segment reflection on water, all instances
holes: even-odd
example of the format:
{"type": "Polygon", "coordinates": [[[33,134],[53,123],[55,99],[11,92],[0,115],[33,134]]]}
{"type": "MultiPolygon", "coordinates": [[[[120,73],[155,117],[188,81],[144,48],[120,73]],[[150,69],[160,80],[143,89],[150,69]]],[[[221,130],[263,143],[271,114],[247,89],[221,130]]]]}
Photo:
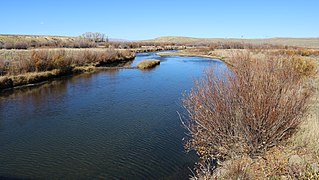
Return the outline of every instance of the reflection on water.
{"type": "Polygon", "coordinates": [[[152,179],[184,179],[188,177],[189,171],[196,159],[194,154],[185,152],[183,148],[182,139],[185,135],[176,112],[182,110],[179,104],[182,92],[191,88],[193,78],[197,78],[202,74],[202,70],[211,64],[219,68],[226,69],[225,65],[219,61],[196,57],[160,57],[152,53],[138,54],[132,66],[141,59],[156,58],[161,60],[161,65],[149,71],[142,71],[135,69],[110,70],[92,74],[83,74],[54,81],[33,87],[7,91],[0,96],[0,177],[21,178],[87,178],[152,179]]]}

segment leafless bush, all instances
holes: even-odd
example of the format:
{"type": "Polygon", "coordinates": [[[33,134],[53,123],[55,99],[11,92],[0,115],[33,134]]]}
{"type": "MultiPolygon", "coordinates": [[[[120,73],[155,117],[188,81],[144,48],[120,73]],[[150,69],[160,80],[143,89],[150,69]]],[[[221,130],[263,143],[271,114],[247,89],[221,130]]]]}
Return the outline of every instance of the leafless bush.
{"type": "Polygon", "coordinates": [[[26,42],[18,42],[20,41],[14,43],[14,49],[26,49],[31,46],[26,42]]]}
{"type": "Polygon", "coordinates": [[[190,93],[185,95],[183,100],[183,104],[188,113],[189,118],[184,124],[188,130],[190,135],[185,147],[189,150],[195,149],[202,160],[214,159],[219,161],[246,154],[252,157],[262,154],[268,149],[281,143],[295,133],[301,121],[301,117],[305,115],[309,107],[308,102],[312,93],[309,82],[305,78],[301,79],[297,72],[285,65],[291,60],[287,59],[285,61],[271,57],[262,60],[254,59],[248,54],[237,54],[232,58],[235,63],[235,68],[230,72],[217,72],[212,68],[206,71],[203,78],[195,81],[194,86],[190,93]]]}
{"type": "Polygon", "coordinates": [[[14,42],[10,41],[6,41],[8,42],[5,42],[3,46],[5,50],[6,49],[14,49],[14,42]]]}
{"type": "Polygon", "coordinates": [[[64,50],[40,50],[36,51],[32,51],[31,57],[31,61],[35,67],[36,71],[46,71],[56,69],[62,70],[69,69],[71,66],[73,57],[72,56],[68,56],[67,52],[64,50]]]}
{"type": "Polygon", "coordinates": [[[5,60],[0,58],[0,76],[4,75],[6,72],[8,68],[9,62],[8,62],[5,60]]]}
{"type": "Polygon", "coordinates": [[[97,46],[98,45],[94,42],[84,39],[77,39],[71,42],[59,42],[57,46],[67,48],[92,48],[97,46]]]}
{"type": "Polygon", "coordinates": [[[35,66],[36,71],[45,71],[50,69],[52,68],[49,68],[50,63],[48,62],[49,52],[47,51],[32,51],[31,58],[31,60],[35,66]]]}

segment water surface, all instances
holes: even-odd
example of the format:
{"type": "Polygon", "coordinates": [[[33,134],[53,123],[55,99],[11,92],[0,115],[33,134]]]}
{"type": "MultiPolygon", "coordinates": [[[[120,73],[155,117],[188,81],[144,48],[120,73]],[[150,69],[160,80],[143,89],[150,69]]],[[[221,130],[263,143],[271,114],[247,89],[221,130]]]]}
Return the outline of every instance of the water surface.
{"type": "Polygon", "coordinates": [[[182,139],[185,135],[185,131],[181,126],[177,111],[184,112],[180,106],[181,93],[191,88],[193,79],[201,76],[203,69],[211,65],[224,69],[227,67],[220,61],[197,57],[182,57],[176,56],[160,57],[152,53],[139,53],[134,61],[133,66],[140,60],[150,58],[156,58],[161,60],[160,66],[148,71],[142,71],[135,69],[125,69],[99,72],[94,74],[84,74],[51,82],[35,87],[3,93],[0,98],[0,178],[69,178],[73,179],[84,178],[139,179],[186,179],[196,159],[195,153],[186,153],[183,147],[182,139]]]}

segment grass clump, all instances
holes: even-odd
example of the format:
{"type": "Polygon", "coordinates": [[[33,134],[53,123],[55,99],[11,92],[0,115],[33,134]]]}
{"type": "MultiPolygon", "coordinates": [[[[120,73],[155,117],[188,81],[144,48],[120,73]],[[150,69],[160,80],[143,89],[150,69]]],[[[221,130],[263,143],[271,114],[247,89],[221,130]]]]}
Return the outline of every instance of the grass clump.
{"type": "Polygon", "coordinates": [[[315,163],[319,159],[314,159],[310,161],[299,156],[297,150],[288,149],[284,147],[276,147],[267,152],[261,158],[251,159],[250,157],[246,156],[226,162],[221,169],[218,176],[216,173],[209,176],[218,179],[319,179],[319,172],[317,168],[317,164],[315,163]],[[292,161],[293,157],[297,157],[300,158],[299,161],[292,161]]]}
{"type": "Polygon", "coordinates": [[[137,63],[137,67],[140,69],[147,69],[155,67],[155,66],[160,64],[160,60],[154,59],[149,59],[147,60],[143,60],[137,63]]]}

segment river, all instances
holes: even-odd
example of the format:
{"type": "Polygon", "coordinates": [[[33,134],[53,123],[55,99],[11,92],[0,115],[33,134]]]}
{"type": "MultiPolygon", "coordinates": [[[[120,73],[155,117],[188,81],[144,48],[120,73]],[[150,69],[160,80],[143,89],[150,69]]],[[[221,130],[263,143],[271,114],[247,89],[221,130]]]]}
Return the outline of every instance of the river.
{"type": "Polygon", "coordinates": [[[215,68],[226,69],[226,65],[220,61],[199,57],[185,57],[175,56],[159,57],[153,52],[150,53],[138,53],[132,65],[143,59],[156,58],[161,60],[161,64],[152,70],[142,71],[135,69],[125,69],[105,71],[91,74],[84,74],[53,81],[37,86],[6,92],[0,96],[0,178],[79,179],[164,179],[183,179],[187,178],[196,160],[195,152],[185,153],[182,139],[185,135],[185,130],[181,125],[177,112],[183,112],[181,105],[182,92],[189,91],[195,78],[199,78],[202,74],[204,69],[211,65],[215,68]]]}

